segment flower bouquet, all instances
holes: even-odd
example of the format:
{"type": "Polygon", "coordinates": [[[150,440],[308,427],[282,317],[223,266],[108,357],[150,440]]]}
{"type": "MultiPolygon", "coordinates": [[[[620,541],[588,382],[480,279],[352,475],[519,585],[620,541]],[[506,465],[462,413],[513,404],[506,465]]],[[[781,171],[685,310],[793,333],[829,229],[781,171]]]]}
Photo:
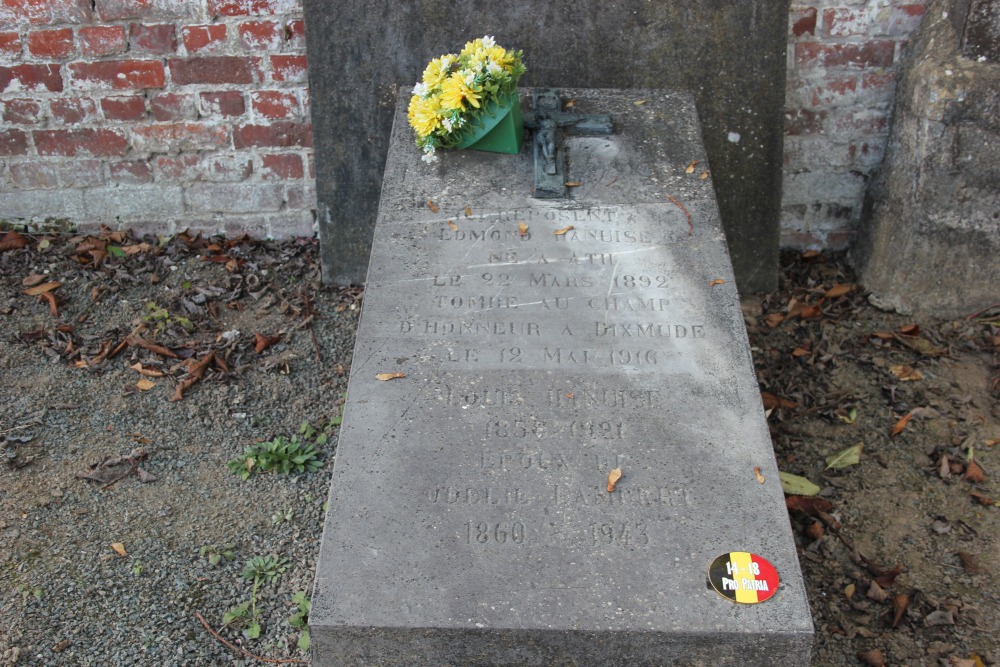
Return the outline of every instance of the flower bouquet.
{"type": "Polygon", "coordinates": [[[437,148],[471,148],[496,152],[518,153],[523,135],[523,127],[516,88],[519,78],[525,71],[521,51],[508,51],[498,45],[490,35],[467,43],[459,55],[447,54],[432,60],[423,72],[422,80],[415,85],[408,109],[408,119],[416,134],[416,145],[424,151],[423,160],[429,163],[437,159],[435,152],[437,148]]]}

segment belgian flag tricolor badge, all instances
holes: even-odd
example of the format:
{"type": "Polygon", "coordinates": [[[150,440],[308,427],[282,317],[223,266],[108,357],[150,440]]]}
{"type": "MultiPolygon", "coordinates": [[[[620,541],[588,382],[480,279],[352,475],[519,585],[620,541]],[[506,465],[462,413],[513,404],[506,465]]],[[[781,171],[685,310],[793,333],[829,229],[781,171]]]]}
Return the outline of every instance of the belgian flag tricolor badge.
{"type": "Polygon", "coordinates": [[[753,604],[762,602],[772,597],[778,589],[779,583],[778,573],[770,562],[759,555],[747,552],[730,552],[720,556],[713,561],[709,569],[709,579],[712,586],[720,595],[738,603],[753,604]]]}

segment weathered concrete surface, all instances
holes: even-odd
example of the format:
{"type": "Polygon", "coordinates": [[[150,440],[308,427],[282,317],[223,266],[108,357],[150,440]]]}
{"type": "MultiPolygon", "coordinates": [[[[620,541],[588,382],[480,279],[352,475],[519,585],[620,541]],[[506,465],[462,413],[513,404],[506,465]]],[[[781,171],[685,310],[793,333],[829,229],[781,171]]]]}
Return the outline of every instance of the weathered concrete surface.
{"type": "Polygon", "coordinates": [[[872,291],[872,303],[904,313],[922,312],[943,317],[961,316],[1000,301],[1000,94],[1000,67],[961,56],[960,36],[944,13],[958,11],[960,0],[936,0],[929,7],[900,82],[889,147],[883,167],[869,194],[868,211],[853,253],[864,285],[872,291]]]}
{"type": "Polygon", "coordinates": [[[494,35],[502,46],[524,50],[528,72],[522,84],[553,87],[686,88],[694,93],[702,119],[707,150],[712,161],[718,199],[740,289],[747,293],[775,289],[777,282],[788,0],[695,3],[675,2],[610,3],[603,0],[553,0],[543,3],[486,3],[475,0],[400,2],[385,0],[304,0],[317,179],[318,212],[324,279],[328,284],[359,283],[364,279],[375,219],[397,83],[415,82],[430,58],[460,49],[466,41],[484,34],[494,35]]]}
{"type": "Polygon", "coordinates": [[[320,556],[310,618],[314,666],[625,666],[652,665],[795,667],[809,664],[812,625],[710,178],[684,172],[692,159],[707,167],[692,97],[684,92],[564,90],[580,113],[611,113],[616,132],[610,137],[571,137],[567,143],[573,200],[532,200],[531,156],[449,152],[434,167],[422,164],[405,122],[405,99],[397,109],[320,556]],[[775,597],[759,604],[734,604],[706,586],[707,571],[714,558],[732,551],[754,552],[773,562],[782,580],[775,597]],[[606,490],[608,473],[616,466],[625,474],[612,494],[606,490]],[[380,382],[375,376],[391,371],[406,377],[380,382]]]}

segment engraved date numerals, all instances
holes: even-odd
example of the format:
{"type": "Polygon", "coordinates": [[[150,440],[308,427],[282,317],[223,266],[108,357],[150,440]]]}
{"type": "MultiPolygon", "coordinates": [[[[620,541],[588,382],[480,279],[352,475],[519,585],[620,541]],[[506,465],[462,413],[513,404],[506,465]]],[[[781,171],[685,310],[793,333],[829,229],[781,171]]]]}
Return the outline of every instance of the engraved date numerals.
{"type": "Polygon", "coordinates": [[[522,523],[516,521],[511,523],[501,522],[500,523],[467,521],[466,526],[465,543],[470,544],[479,544],[484,545],[492,543],[500,545],[509,544],[521,545],[525,543],[525,528],[522,523]]]}
{"type": "Polygon", "coordinates": [[[593,545],[615,545],[624,547],[631,546],[646,546],[649,542],[649,538],[646,532],[646,525],[642,522],[609,522],[605,523],[590,523],[591,536],[593,545]]]}

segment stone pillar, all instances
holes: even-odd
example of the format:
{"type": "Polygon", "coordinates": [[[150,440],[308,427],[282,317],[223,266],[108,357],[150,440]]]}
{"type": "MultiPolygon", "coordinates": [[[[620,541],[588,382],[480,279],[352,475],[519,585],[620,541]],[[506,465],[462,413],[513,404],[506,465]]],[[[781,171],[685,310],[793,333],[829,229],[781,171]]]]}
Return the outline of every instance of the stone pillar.
{"type": "Polygon", "coordinates": [[[995,0],[934,0],[929,6],[900,81],[887,157],[870,193],[854,257],[863,284],[871,291],[873,304],[903,313],[918,312],[944,317],[957,317],[1000,302],[1000,121],[1000,69],[996,64],[998,49],[996,38],[1000,6],[995,0]]]}

